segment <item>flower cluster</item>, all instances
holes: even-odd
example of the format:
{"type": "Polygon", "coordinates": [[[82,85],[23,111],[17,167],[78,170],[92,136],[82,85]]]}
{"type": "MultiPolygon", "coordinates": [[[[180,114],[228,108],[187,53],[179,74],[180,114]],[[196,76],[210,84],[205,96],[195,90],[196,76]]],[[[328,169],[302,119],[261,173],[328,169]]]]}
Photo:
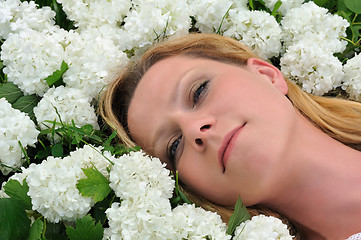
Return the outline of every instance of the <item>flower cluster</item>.
{"type": "Polygon", "coordinates": [[[141,50],[147,48],[160,38],[171,35],[187,34],[190,27],[191,21],[189,17],[187,4],[185,0],[174,1],[168,0],[147,0],[145,1],[133,1],[133,8],[125,18],[124,20],[124,24],[120,30],[121,45],[123,46],[122,50],[143,51],[141,50]]]}
{"type": "Polygon", "coordinates": [[[286,52],[281,59],[281,69],[284,74],[293,79],[294,77],[301,84],[303,89],[308,92],[317,95],[322,95],[340,86],[343,75],[342,64],[333,54],[344,50],[347,43],[339,37],[346,37],[346,28],[350,25],[347,21],[339,16],[327,13],[327,9],[319,7],[313,2],[308,2],[296,8],[291,9],[287,11],[281,22],[283,33],[283,39],[286,52]]]}
{"type": "MultiPolygon", "coordinates": [[[[91,124],[94,128],[99,129],[96,116],[94,107],[90,103],[91,99],[86,93],[79,89],[60,86],[56,88],[54,87],[49,89],[44,95],[36,107],[34,107],[34,113],[36,117],[38,123],[41,128],[45,129],[53,127],[52,123],[47,121],[56,121],[57,123],[62,122],[71,124],[73,119],[76,126],[80,127],[87,124],[91,124]]],[[[55,127],[56,128],[60,127],[57,124],[55,127]]]]}
{"type": "Polygon", "coordinates": [[[38,9],[36,5],[33,1],[8,0],[0,1],[0,38],[8,38],[9,33],[18,33],[22,31],[31,29],[37,31],[42,32],[45,30],[49,30],[54,28],[54,23],[55,12],[49,7],[45,7],[38,9]]]}
{"type": "Polygon", "coordinates": [[[50,75],[59,68],[64,57],[64,49],[61,43],[61,35],[54,33],[44,33],[32,30],[25,30],[18,33],[11,33],[2,46],[1,57],[5,66],[6,66],[3,70],[8,77],[8,81],[15,83],[25,94],[36,94],[41,96],[48,90],[48,86],[44,79],[50,75]]]}
{"type": "Polygon", "coordinates": [[[231,9],[229,12],[229,17],[232,24],[223,34],[241,41],[248,46],[259,56],[263,58],[268,59],[275,56],[278,56],[281,50],[281,27],[276,21],[274,17],[264,12],[260,11],[251,11],[247,10],[231,9]]]}
{"type": "Polygon", "coordinates": [[[33,146],[37,142],[37,138],[39,133],[33,121],[24,113],[16,109],[12,108],[11,104],[4,98],[0,98],[0,171],[5,175],[9,174],[12,170],[12,168],[16,168],[21,166],[25,161],[22,151],[21,147],[33,146]]]}
{"type": "Polygon", "coordinates": [[[348,60],[346,64],[343,67],[345,73],[344,78],[342,85],[342,88],[348,92],[350,97],[350,99],[361,101],[361,73],[360,69],[361,63],[361,54],[359,54],[348,60]]]}
{"type": "Polygon", "coordinates": [[[124,155],[115,161],[110,173],[110,186],[115,191],[116,195],[122,199],[121,203],[115,202],[106,212],[109,223],[109,227],[105,232],[106,237],[110,239],[203,239],[207,237],[210,239],[229,239],[232,237],[226,234],[226,226],[222,221],[219,215],[204,210],[193,205],[186,205],[179,206],[172,210],[169,199],[171,198],[174,186],[174,182],[169,175],[169,170],[166,170],[158,158],[152,158],[146,155],[142,152],[131,152],[130,154],[124,155]]]}
{"type": "Polygon", "coordinates": [[[268,217],[264,215],[253,216],[251,220],[245,221],[247,222],[242,223],[236,228],[234,240],[260,239],[277,240],[291,240],[292,236],[290,235],[286,225],[282,223],[280,219],[270,216],[268,217]]]}
{"type": "MultiPolygon", "coordinates": [[[[40,213],[51,222],[55,223],[66,220],[73,221],[87,214],[94,203],[91,198],[82,196],[76,186],[78,180],[86,177],[81,168],[92,168],[93,166],[106,176],[108,175],[107,169],[110,165],[109,161],[101,154],[102,147],[95,148],[87,145],[73,152],[69,156],[62,158],[49,157],[40,164],[31,164],[29,167],[29,172],[26,180],[29,187],[28,195],[31,197],[33,207],[32,208],[40,213]]],[[[105,153],[108,158],[113,158],[109,153],[105,153]]]]}

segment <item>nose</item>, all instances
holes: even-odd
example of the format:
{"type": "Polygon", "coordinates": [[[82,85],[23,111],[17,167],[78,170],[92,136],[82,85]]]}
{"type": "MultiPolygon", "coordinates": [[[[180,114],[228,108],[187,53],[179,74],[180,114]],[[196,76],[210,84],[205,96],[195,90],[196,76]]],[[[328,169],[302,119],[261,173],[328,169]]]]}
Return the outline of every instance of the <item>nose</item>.
{"type": "Polygon", "coordinates": [[[206,147],[209,140],[209,138],[212,133],[213,129],[215,125],[215,119],[212,117],[198,117],[196,118],[190,117],[188,118],[184,118],[180,120],[182,132],[186,142],[187,142],[192,146],[198,150],[204,150],[206,147]]]}

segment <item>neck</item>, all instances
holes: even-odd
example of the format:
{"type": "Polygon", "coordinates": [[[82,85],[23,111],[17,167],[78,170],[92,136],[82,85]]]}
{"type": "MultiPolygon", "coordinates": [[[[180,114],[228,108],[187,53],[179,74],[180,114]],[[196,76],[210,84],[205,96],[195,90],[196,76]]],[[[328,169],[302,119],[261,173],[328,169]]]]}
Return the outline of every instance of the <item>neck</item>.
{"type": "Polygon", "coordinates": [[[272,187],[273,191],[269,195],[263,203],[289,217],[304,228],[306,234],[308,239],[345,239],[354,234],[361,231],[361,152],[352,149],[333,139],[316,128],[300,115],[299,119],[300,123],[295,131],[294,138],[284,156],[283,165],[279,167],[283,174],[279,174],[280,178],[276,180],[272,187]]]}

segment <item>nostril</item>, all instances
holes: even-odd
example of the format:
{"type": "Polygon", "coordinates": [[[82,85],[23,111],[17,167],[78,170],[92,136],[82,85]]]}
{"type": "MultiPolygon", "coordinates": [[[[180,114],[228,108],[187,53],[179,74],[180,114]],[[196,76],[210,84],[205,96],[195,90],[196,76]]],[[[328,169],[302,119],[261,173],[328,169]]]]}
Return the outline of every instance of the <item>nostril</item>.
{"type": "Polygon", "coordinates": [[[205,125],[200,128],[200,130],[205,130],[210,128],[211,127],[208,123],[208,125],[205,125]]]}
{"type": "Polygon", "coordinates": [[[198,145],[202,145],[203,143],[203,142],[200,138],[196,138],[198,139],[195,139],[195,143],[198,145]]]}

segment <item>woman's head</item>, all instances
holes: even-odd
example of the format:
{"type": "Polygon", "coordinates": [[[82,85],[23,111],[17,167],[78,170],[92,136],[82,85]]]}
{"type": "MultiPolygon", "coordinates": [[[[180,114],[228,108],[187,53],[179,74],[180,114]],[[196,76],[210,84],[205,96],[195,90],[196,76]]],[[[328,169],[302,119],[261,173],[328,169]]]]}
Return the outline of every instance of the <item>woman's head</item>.
{"type": "Polygon", "coordinates": [[[195,56],[244,65],[249,57],[257,57],[252,51],[242,44],[234,40],[214,34],[191,34],[163,42],[156,45],[145,53],[137,62],[129,64],[126,68],[122,70],[103,95],[102,106],[101,104],[103,116],[110,125],[118,131],[118,134],[124,144],[130,146],[134,145],[127,127],[127,114],[130,101],[140,80],[148,69],[160,60],[179,55],[190,56],[195,56]]]}
{"type": "Polygon", "coordinates": [[[293,105],[297,108],[320,128],[334,136],[345,136],[349,133],[339,134],[340,130],[333,126],[329,127],[327,122],[336,122],[328,119],[332,115],[313,99],[283,77],[275,67],[259,59],[246,47],[237,41],[217,35],[207,34],[192,34],[159,44],[145,53],[137,63],[129,65],[108,88],[103,100],[103,116],[117,131],[123,142],[131,146],[134,142],[149,153],[158,157],[163,161],[178,168],[182,180],[192,189],[204,196],[219,203],[230,205],[237,199],[236,192],[241,189],[242,198],[248,205],[262,201],[260,193],[266,194],[277,165],[289,139],[295,111],[293,105]],[[232,161],[233,155],[242,150],[250,158],[241,165],[232,165],[237,161],[232,161]],[[230,173],[230,177],[224,178],[225,174],[230,173]],[[286,93],[292,102],[285,97],[286,93]],[[232,145],[237,146],[230,151],[232,145]],[[249,186],[242,188],[242,184],[249,186]],[[205,151],[208,145],[210,150],[205,151]]]}

